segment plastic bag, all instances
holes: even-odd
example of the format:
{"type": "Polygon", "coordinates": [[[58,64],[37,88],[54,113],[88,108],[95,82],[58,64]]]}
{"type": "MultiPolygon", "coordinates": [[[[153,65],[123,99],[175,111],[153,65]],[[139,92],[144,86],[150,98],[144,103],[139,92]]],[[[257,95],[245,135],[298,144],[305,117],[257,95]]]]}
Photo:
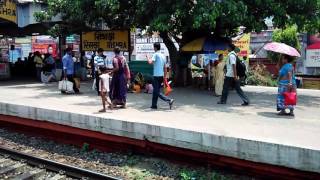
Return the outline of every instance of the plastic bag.
{"type": "Polygon", "coordinates": [[[171,88],[169,83],[168,82],[166,78],[164,81],[164,93],[167,97],[172,91],[172,88],[171,88]]]}
{"type": "Polygon", "coordinates": [[[69,81],[66,80],[62,80],[61,82],[60,80],[58,86],[59,90],[67,92],[72,92],[73,90],[73,83],[69,81]]]}

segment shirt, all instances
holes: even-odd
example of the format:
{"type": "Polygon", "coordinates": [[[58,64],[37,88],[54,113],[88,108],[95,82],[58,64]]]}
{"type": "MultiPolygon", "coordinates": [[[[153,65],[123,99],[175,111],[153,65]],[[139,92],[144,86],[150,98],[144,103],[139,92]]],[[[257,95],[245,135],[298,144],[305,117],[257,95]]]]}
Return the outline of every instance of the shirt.
{"type": "Polygon", "coordinates": [[[152,59],[153,63],[153,76],[158,77],[163,77],[164,75],[164,67],[166,63],[166,61],[163,55],[163,54],[160,53],[160,51],[158,51],[153,55],[152,59]]]}
{"type": "Polygon", "coordinates": [[[233,66],[234,65],[236,65],[236,53],[233,51],[229,53],[228,56],[226,67],[227,71],[226,73],[226,77],[234,77],[233,66]]]}
{"type": "Polygon", "coordinates": [[[113,65],[112,60],[106,58],[102,56],[95,56],[94,59],[95,70],[98,71],[99,67],[104,66],[108,69],[113,69],[113,65]]]}
{"type": "Polygon", "coordinates": [[[67,71],[67,75],[73,75],[74,73],[74,62],[71,55],[67,54],[63,57],[62,61],[63,63],[63,69],[67,71]]]}
{"type": "Polygon", "coordinates": [[[99,76],[100,78],[100,82],[99,80],[100,85],[99,87],[99,91],[104,92],[110,92],[110,88],[109,81],[110,83],[110,78],[109,74],[105,73],[107,74],[103,74],[99,76]],[[102,86],[102,82],[103,84],[103,88],[101,88],[102,86]]]}

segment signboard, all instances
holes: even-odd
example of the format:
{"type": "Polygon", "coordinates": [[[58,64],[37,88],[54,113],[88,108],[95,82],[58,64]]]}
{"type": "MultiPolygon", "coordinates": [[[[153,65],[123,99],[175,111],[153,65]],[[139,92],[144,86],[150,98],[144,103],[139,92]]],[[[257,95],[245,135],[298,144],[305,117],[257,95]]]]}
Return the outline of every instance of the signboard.
{"type": "Polygon", "coordinates": [[[243,57],[245,56],[248,57],[250,53],[250,33],[246,34],[244,34],[239,40],[235,41],[234,40],[234,45],[240,49],[240,53],[239,51],[238,56],[243,57]]]}
{"type": "MultiPolygon", "coordinates": [[[[152,43],[137,43],[135,48],[136,60],[141,60],[146,61],[146,55],[149,55],[151,58],[154,53],[155,53],[154,48],[152,43]]],[[[169,52],[167,48],[164,43],[161,43],[161,47],[160,51],[165,57],[169,57],[169,52]]]]}
{"type": "Polygon", "coordinates": [[[309,49],[311,50],[307,50],[306,57],[306,61],[305,66],[308,67],[320,67],[320,49],[309,49]]]}
{"type": "Polygon", "coordinates": [[[50,47],[52,47],[53,53],[52,51],[52,56],[55,57],[57,56],[57,45],[55,44],[41,44],[35,43],[33,44],[32,45],[32,52],[34,52],[38,51],[42,54],[44,54],[48,53],[49,46],[50,47]]]}
{"type": "Polygon", "coordinates": [[[2,19],[16,23],[17,23],[16,6],[15,2],[12,0],[0,0],[0,18],[2,19]]]}
{"type": "Polygon", "coordinates": [[[101,31],[83,32],[82,35],[82,50],[87,51],[96,51],[100,48],[101,48],[105,51],[113,51],[113,50],[116,46],[120,47],[121,51],[129,51],[129,45],[130,47],[129,40],[129,31],[127,30],[113,30],[111,31],[101,31]]]}

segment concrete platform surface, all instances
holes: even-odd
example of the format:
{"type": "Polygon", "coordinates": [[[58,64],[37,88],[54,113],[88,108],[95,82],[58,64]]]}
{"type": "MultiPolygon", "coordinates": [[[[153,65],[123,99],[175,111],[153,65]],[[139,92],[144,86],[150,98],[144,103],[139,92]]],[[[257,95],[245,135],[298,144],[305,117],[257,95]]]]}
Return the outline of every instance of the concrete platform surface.
{"type": "Polygon", "coordinates": [[[10,115],[38,120],[43,120],[104,133],[140,139],[146,138],[150,141],[205,152],[213,153],[252,161],[284,166],[309,171],[320,173],[320,91],[312,90],[298,90],[298,105],[295,112],[296,117],[280,117],[276,115],[276,88],[248,86],[244,88],[251,100],[251,105],[247,107],[239,106],[242,102],[235,92],[231,92],[227,105],[216,105],[219,98],[212,96],[210,92],[192,89],[175,89],[172,95],[176,100],[173,110],[169,110],[168,105],[159,100],[159,110],[155,111],[149,109],[151,102],[151,94],[128,94],[128,109],[109,110],[105,113],[97,113],[101,106],[100,98],[92,91],[90,83],[83,83],[81,87],[82,95],[62,95],[57,89],[57,83],[48,85],[33,83],[24,84],[0,82],[0,114],[10,115]]]}

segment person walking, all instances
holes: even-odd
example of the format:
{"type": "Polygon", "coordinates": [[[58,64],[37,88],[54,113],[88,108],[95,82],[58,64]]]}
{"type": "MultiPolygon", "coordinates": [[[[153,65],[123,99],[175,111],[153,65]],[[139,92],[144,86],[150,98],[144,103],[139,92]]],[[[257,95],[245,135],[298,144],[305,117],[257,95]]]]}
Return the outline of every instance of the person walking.
{"type": "Polygon", "coordinates": [[[287,115],[294,116],[294,106],[290,105],[285,105],[284,95],[282,95],[286,92],[296,92],[296,83],[295,78],[293,65],[291,64],[294,60],[294,58],[288,55],[282,55],[281,61],[279,62],[281,66],[281,68],[279,72],[278,93],[277,100],[277,111],[281,111],[277,114],[280,115],[287,115]],[[286,113],[285,109],[287,109],[291,110],[289,114],[286,113]]]}
{"type": "MultiPolygon", "coordinates": [[[[76,85],[75,81],[74,80],[74,62],[72,56],[72,50],[71,48],[67,48],[66,50],[66,54],[64,56],[62,60],[63,64],[64,79],[69,81],[73,83],[73,89],[76,94],[80,94],[80,92],[76,85]]],[[[62,93],[66,93],[67,92],[61,91],[62,93]]]]}
{"type": "Polygon", "coordinates": [[[127,88],[127,84],[129,80],[130,82],[130,72],[129,67],[124,56],[120,55],[120,48],[115,46],[114,51],[115,56],[113,59],[113,63],[112,78],[110,88],[110,98],[114,107],[118,106],[119,104],[122,108],[126,108],[127,88]]]}
{"type": "Polygon", "coordinates": [[[226,104],[229,91],[229,89],[234,83],[234,87],[237,93],[243,101],[242,106],[246,106],[250,104],[248,97],[245,95],[240,86],[240,82],[239,78],[237,74],[237,70],[236,66],[237,56],[235,52],[234,51],[236,47],[232,44],[229,44],[228,51],[229,52],[226,64],[226,69],[227,71],[225,76],[222,94],[220,101],[219,100],[218,104],[226,104]]]}
{"type": "Polygon", "coordinates": [[[99,77],[101,74],[100,70],[98,70],[102,67],[106,67],[105,56],[103,55],[103,51],[105,51],[101,48],[99,48],[98,51],[98,55],[95,56],[94,59],[95,78],[96,80],[96,89],[99,97],[100,95],[99,84],[100,80],[99,77]]]}
{"type": "Polygon", "coordinates": [[[224,80],[225,76],[224,72],[225,62],[223,60],[223,54],[219,54],[219,56],[217,62],[216,62],[214,67],[215,71],[214,70],[215,90],[215,96],[220,96],[222,95],[224,80]]]}
{"type": "Polygon", "coordinates": [[[166,68],[166,60],[164,56],[164,55],[161,54],[160,50],[161,46],[160,43],[154,43],[154,48],[155,52],[151,59],[148,55],[146,56],[149,64],[153,64],[153,91],[152,104],[151,109],[157,109],[157,105],[158,97],[169,104],[170,109],[172,109],[172,104],[173,106],[174,99],[171,99],[161,93],[160,94],[161,86],[162,81],[164,85],[165,85],[164,81],[166,77],[167,73],[166,68]]]}

